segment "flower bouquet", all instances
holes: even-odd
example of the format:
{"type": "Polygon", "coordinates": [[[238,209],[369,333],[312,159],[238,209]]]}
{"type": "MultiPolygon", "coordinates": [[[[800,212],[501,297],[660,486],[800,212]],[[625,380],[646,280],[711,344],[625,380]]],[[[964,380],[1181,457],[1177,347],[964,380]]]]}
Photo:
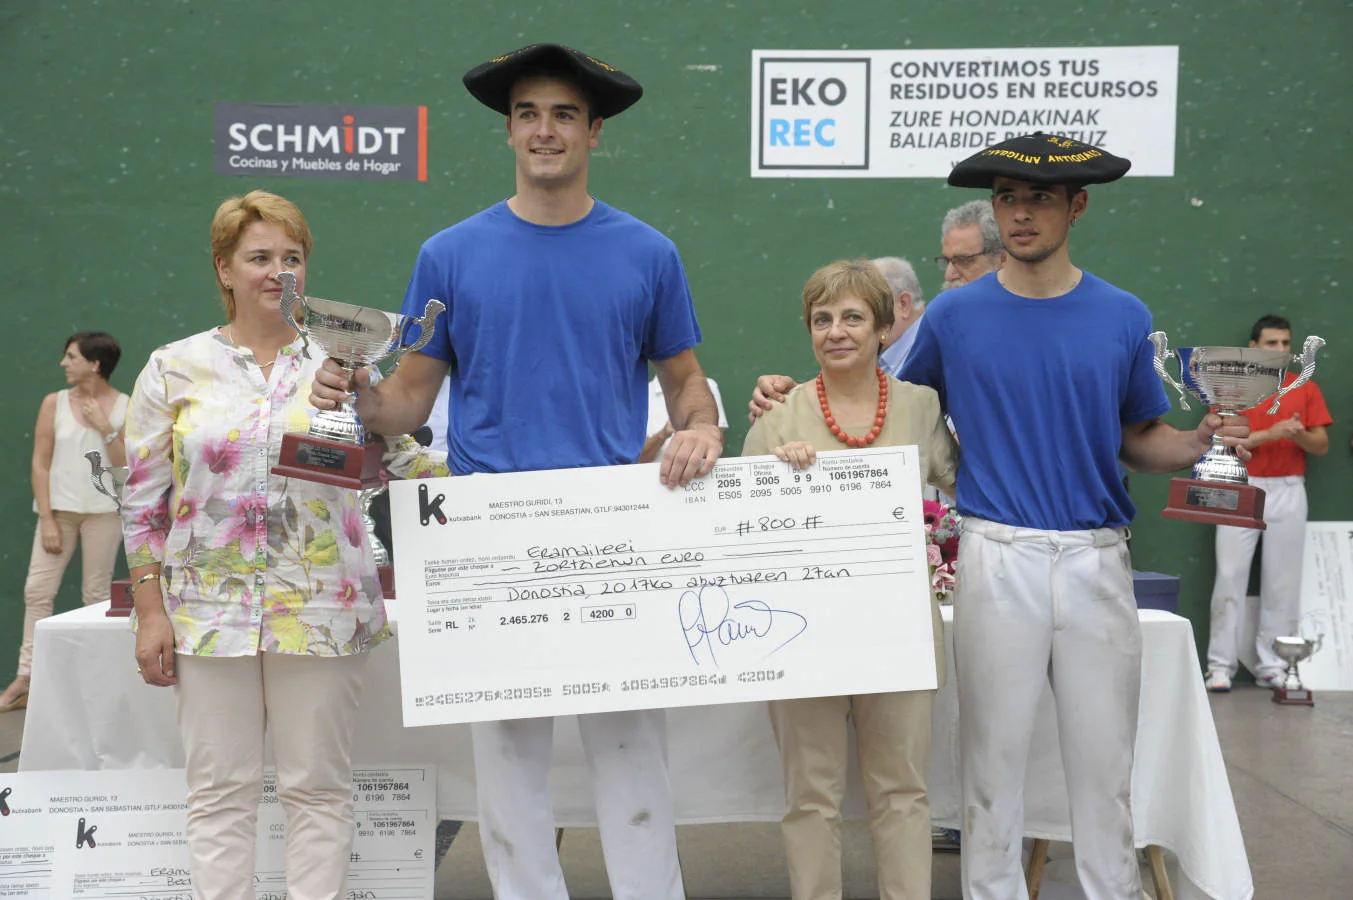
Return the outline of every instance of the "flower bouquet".
{"type": "Polygon", "coordinates": [[[955,568],[960,531],[958,515],[949,507],[939,501],[923,500],[923,519],[927,544],[927,554],[931,578],[931,585],[939,603],[951,603],[955,580],[955,568]]]}

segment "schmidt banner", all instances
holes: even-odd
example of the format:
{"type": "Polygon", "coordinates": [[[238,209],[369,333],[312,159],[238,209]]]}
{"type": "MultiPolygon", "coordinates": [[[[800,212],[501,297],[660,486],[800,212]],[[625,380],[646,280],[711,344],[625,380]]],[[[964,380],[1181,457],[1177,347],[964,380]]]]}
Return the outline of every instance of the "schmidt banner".
{"type": "Polygon", "coordinates": [[[343,106],[310,106],[275,104],[245,104],[215,103],[215,173],[228,175],[427,180],[427,107],[343,106]]]}
{"type": "Polygon", "coordinates": [[[1072,138],[1132,159],[1132,176],[1173,176],[1179,47],[1175,46],[1000,49],[813,51],[752,51],[751,173],[752,177],[945,177],[957,162],[993,144],[1038,131],[1072,138]]]}

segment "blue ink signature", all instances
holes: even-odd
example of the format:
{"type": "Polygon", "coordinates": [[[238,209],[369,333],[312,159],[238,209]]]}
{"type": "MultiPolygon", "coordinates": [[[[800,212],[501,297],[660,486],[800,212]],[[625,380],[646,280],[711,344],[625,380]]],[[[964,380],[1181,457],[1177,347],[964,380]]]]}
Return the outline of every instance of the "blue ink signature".
{"type": "Polygon", "coordinates": [[[767,638],[778,625],[784,623],[781,633],[797,625],[797,629],[762,657],[766,659],[801,635],[807,628],[807,618],[796,612],[771,608],[764,600],[747,600],[734,604],[721,586],[707,585],[696,591],[684,591],[678,602],[678,615],[687,647],[693,661],[699,666],[704,660],[718,668],[716,647],[726,647],[737,642],[767,638]]]}

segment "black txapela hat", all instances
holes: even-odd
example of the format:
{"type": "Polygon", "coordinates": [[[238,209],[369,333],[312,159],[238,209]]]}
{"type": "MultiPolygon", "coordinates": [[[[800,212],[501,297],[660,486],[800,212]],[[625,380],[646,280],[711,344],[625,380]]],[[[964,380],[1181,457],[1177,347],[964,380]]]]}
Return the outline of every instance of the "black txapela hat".
{"type": "Polygon", "coordinates": [[[1131,167],[1130,161],[1088,144],[1072,139],[1037,132],[1033,134],[1014,138],[985,149],[955,165],[948,177],[948,184],[952,186],[989,189],[996,177],[1004,177],[1020,181],[1046,185],[1082,185],[1108,183],[1121,178],[1131,167]]]}
{"type": "Polygon", "coordinates": [[[590,115],[608,119],[622,112],[640,99],[644,90],[636,81],[608,64],[571,48],[551,43],[540,43],[515,50],[476,66],[463,76],[463,82],[471,94],[486,106],[506,116],[511,116],[509,95],[512,87],[523,74],[541,72],[556,72],[576,80],[593,105],[590,115]]]}

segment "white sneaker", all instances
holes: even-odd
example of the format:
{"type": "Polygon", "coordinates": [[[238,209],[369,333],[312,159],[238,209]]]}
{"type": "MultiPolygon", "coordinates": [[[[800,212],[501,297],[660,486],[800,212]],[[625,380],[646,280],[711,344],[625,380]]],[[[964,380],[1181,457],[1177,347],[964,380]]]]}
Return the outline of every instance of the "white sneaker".
{"type": "Polygon", "coordinates": [[[1206,675],[1205,680],[1205,686],[1208,692],[1221,693],[1229,692],[1232,687],[1232,680],[1229,674],[1221,670],[1209,670],[1206,675]]]}
{"type": "Polygon", "coordinates": [[[1258,686],[1270,689],[1276,689],[1284,686],[1286,679],[1286,672],[1271,672],[1267,674],[1257,677],[1255,682],[1258,686]]]}

